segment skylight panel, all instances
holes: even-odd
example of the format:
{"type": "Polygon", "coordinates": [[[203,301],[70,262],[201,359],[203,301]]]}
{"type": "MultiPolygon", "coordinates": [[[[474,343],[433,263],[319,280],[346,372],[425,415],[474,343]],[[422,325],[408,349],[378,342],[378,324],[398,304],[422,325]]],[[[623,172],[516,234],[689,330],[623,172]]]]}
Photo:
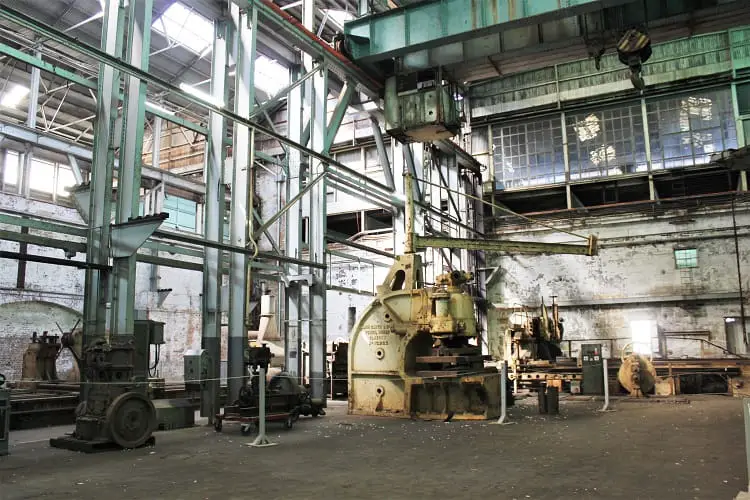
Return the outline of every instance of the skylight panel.
{"type": "Polygon", "coordinates": [[[288,68],[265,56],[259,55],[255,62],[255,77],[254,82],[256,87],[262,90],[271,96],[275,95],[281,90],[289,85],[289,72],[288,68]]]}
{"type": "Polygon", "coordinates": [[[16,84],[14,84],[7,87],[0,97],[0,106],[12,108],[19,105],[29,93],[29,88],[16,84]]]}
{"type": "Polygon", "coordinates": [[[153,29],[164,36],[172,43],[183,45],[197,54],[204,55],[211,49],[213,38],[213,26],[211,22],[182,3],[178,1],[171,4],[160,17],[153,22],[153,29]]]}

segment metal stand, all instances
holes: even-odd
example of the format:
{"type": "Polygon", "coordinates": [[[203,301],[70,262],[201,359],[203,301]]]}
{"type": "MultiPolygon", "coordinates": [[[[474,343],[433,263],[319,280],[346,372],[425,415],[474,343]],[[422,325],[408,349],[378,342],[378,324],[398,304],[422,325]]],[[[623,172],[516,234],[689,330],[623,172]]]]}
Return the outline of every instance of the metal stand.
{"type": "Polygon", "coordinates": [[[254,447],[267,447],[276,445],[279,443],[273,443],[269,441],[266,435],[266,373],[266,369],[260,366],[259,371],[259,418],[258,423],[259,427],[259,431],[258,435],[254,441],[247,445],[254,447]]]}
{"type": "Polygon", "coordinates": [[[604,386],[604,406],[598,411],[603,412],[611,412],[615,410],[609,408],[610,401],[609,396],[608,368],[608,359],[602,357],[603,364],[604,386]]]}
{"type": "Polygon", "coordinates": [[[507,378],[508,368],[507,361],[504,361],[501,367],[500,381],[501,401],[501,414],[498,420],[494,422],[491,422],[491,424],[501,425],[505,425],[514,424],[515,422],[507,421],[507,378]]]}

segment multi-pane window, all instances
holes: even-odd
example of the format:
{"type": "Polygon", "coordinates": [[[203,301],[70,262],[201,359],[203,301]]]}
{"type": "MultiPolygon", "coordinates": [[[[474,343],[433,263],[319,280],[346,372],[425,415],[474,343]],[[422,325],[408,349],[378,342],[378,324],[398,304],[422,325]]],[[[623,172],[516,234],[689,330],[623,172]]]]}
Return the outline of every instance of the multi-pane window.
{"type": "Polygon", "coordinates": [[[197,206],[197,202],[180,197],[169,195],[165,195],[164,204],[164,211],[169,214],[168,219],[162,224],[186,231],[196,232],[197,206]]]}
{"type": "MultiPolygon", "coordinates": [[[[369,171],[377,171],[382,170],[382,167],[379,154],[377,148],[374,146],[365,149],[365,169],[369,171]]],[[[389,163],[391,160],[391,153],[390,148],[388,143],[385,146],[386,153],[388,157],[389,163]]]]}
{"type": "Polygon", "coordinates": [[[5,153],[4,163],[3,180],[4,188],[7,189],[11,187],[17,187],[19,180],[20,154],[17,151],[6,150],[5,153]]]}
{"type": "Polygon", "coordinates": [[[339,162],[352,169],[360,171],[363,169],[362,157],[362,153],[360,147],[358,149],[340,152],[336,154],[335,159],[339,162]]]}
{"type": "Polygon", "coordinates": [[[566,119],[570,175],[571,180],[647,171],[646,152],[640,103],[633,103],[605,109],[568,115],[566,119]]]}
{"type": "Polygon", "coordinates": [[[52,194],[55,190],[55,163],[33,158],[31,162],[31,168],[29,176],[29,185],[30,191],[42,194],[52,194]]]}
{"type": "MultiPolygon", "coordinates": [[[[49,200],[53,200],[69,198],[68,188],[73,187],[76,183],[71,167],[67,165],[32,157],[28,178],[28,191],[30,196],[49,200]]],[[[22,174],[25,163],[22,154],[16,151],[6,150],[4,154],[4,168],[2,182],[4,191],[19,192],[19,185],[24,178],[22,174]]]]}
{"type": "Polygon", "coordinates": [[[562,131],[559,116],[551,118],[493,128],[493,143],[496,179],[506,188],[561,182],[565,180],[563,153],[562,131]]]}
{"type": "Polygon", "coordinates": [[[670,168],[697,165],[709,163],[711,154],[727,149],[737,147],[736,130],[732,108],[730,90],[725,89],[713,91],[694,93],[651,100],[647,100],[649,133],[652,162],[652,169],[670,168]]]}
{"type": "Polygon", "coordinates": [[[698,262],[697,249],[675,249],[674,252],[675,263],[677,269],[685,269],[694,268],[698,267],[698,262]]]}

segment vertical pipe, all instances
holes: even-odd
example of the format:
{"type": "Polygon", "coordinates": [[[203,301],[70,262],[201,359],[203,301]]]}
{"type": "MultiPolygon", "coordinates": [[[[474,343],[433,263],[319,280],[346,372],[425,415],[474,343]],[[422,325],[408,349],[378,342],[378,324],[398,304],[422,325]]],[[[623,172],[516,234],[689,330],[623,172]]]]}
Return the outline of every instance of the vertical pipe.
{"type": "Polygon", "coordinates": [[[732,212],[733,230],[735,249],[737,271],[740,312],[743,337],[746,346],[748,344],[748,339],[746,321],[744,299],[742,279],[741,264],[737,229],[735,203],[737,197],[733,195],[732,200],[732,212]]]}
{"type": "MultiPolygon", "coordinates": [[[[393,173],[395,188],[395,196],[404,197],[404,153],[403,148],[408,147],[396,141],[392,141],[393,150],[393,173]]],[[[393,244],[394,253],[398,254],[403,251],[405,244],[405,212],[402,208],[401,210],[394,210],[392,218],[393,232],[394,237],[393,244]]]]}
{"type": "Polygon", "coordinates": [[[160,155],[162,136],[162,127],[163,125],[161,117],[155,116],[154,115],[152,125],[152,151],[151,166],[156,169],[160,168],[160,155]]]}
{"type": "Polygon", "coordinates": [[[404,254],[410,254],[415,252],[414,243],[414,236],[415,228],[414,219],[415,215],[414,204],[414,195],[413,186],[414,180],[411,173],[404,174],[405,184],[405,219],[406,228],[404,254]]]}
{"type": "MultiPolygon", "coordinates": [[[[201,394],[201,416],[208,418],[211,425],[220,405],[219,396],[221,365],[221,268],[222,254],[218,249],[206,247],[203,268],[202,325],[201,347],[207,351],[209,367],[207,381],[201,394]]],[[[223,243],[225,203],[224,198],[224,178],[226,122],[223,116],[212,111],[209,115],[209,128],[204,159],[204,181],[206,185],[206,196],[204,206],[204,231],[206,240],[223,243]]],[[[212,98],[221,103],[226,102],[227,82],[228,42],[229,38],[228,25],[225,20],[216,20],[214,26],[210,90],[212,98]]]]}

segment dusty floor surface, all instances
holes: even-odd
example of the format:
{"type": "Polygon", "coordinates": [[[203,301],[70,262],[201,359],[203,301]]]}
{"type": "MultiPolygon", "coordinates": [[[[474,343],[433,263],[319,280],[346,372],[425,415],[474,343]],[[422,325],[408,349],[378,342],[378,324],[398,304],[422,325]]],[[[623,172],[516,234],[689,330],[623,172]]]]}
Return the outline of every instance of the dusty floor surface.
{"type": "Polygon", "coordinates": [[[510,411],[516,425],[498,426],[480,422],[431,422],[346,416],[344,404],[333,402],[328,416],[319,419],[303,418],[288,432],[279,424],[269,424],[271,439],[280,445],[262,450],[245,446],[253,437],[242,437],[237,429],[227,425],[221,435],[204,426],[158,434],[155,448],[87,455],[49,448],[43,440],[51,429],[15,436],[10,456],[0,458],[0,500],[48,498],[90,499],[329,499],[571,499],[575,498],[680,499],[732,499],[747,483],[741,400],[715,396],[692,398],[690,404],[620,403],[614,413],[596,413],[601,403],[563,401],[559,417],[539,417],[534,406],[524,401],[510,411]]]}

